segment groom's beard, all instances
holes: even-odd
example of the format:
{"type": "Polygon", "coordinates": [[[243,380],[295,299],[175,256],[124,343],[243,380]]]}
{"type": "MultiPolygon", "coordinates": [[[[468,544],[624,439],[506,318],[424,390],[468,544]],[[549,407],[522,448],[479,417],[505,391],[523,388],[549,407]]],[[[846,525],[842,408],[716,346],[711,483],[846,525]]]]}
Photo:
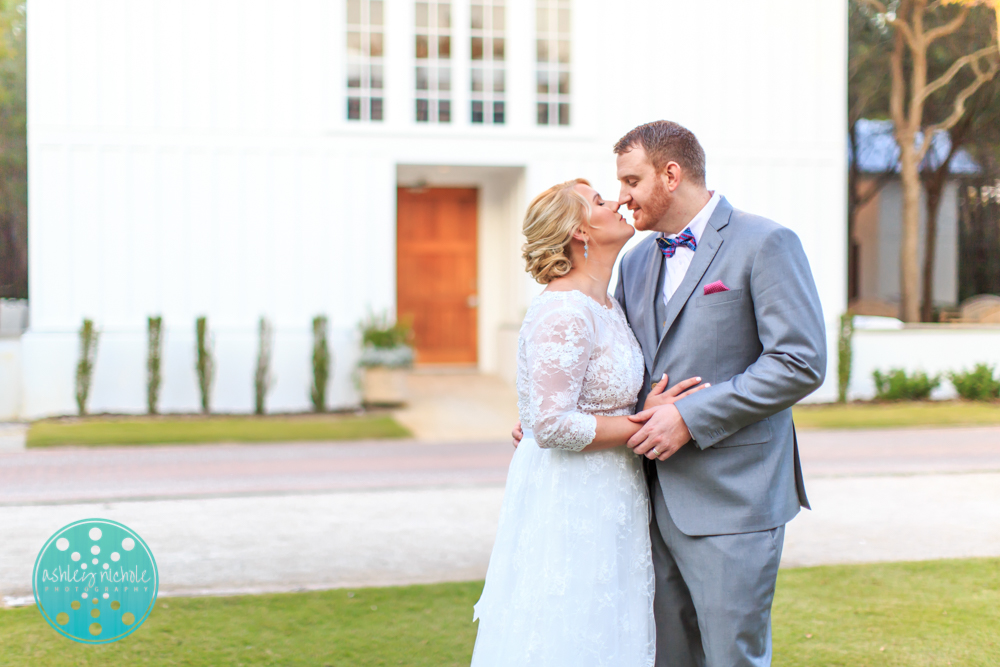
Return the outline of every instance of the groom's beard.
{"type": "Polygon", "coordinates": [[[654,187],[649,200],[646,204],[641,207],[643,218],[643,227],[647,230],[654,230],[655,228],[666,215],[672,203],[672,195],[665,187],[660,179],[656,179],[654,187]]]}

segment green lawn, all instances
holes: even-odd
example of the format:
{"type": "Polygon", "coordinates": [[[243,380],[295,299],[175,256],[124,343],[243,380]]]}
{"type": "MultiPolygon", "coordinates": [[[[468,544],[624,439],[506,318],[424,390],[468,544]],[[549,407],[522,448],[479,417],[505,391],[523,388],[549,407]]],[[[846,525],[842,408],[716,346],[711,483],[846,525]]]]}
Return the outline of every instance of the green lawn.
{"type": "Polygon", "coordinates": [[[79,419],[44,420],[31,424],[27,438],[27,447],[41,447],[61,445],[103,445],[236,442],[265,442],[350,440],[410,437],[409,431],[387,415],[304,415],[264,417],[239,416],[211,417],[180,416],[142,417],[98,417],[79,419]]]}
{"type": "MultiPolygon", "coordinates": [[[[224,598],[162,598],[143,627],[117,644],[93,647],[78,645],[55,634],[33,607],[0,611],[0,665],[89,666],[124,664],[211,666],[218,665],[324,665],[360,667],[383,665],[445,666],[468,665],[476,631],[470,617],[482,583],[469,583],[224,598]]],[[[995,667],[1000,659],[1000,559],[967,560],[812,568],[781,571],[774,608],[774,665],[785,667],[859,667],[865,665],[904,667],[948,665],[995,667]]]]}
{"type": "Polygon", "coordinates": [[[1000,424],[1000,403],[991,403],[958,401],[924,402],[832,404],[816,405],[798,405],[793,409],[795,425],[801,428],[832,429],[857,429],[901,427],[994,425],[1000,424]]]}

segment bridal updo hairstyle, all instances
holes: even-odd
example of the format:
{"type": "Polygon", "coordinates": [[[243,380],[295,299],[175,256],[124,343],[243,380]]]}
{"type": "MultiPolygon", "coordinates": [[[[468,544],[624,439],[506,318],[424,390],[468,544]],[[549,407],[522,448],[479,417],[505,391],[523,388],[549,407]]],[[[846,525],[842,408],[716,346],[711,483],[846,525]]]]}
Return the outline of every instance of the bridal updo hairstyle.
{"type": "Polygon", "coordinates": [[[591,213],[590,202],[575,189],[576,184],[591,185],[587,180],[578,178],[552,187],[537,196],[529,205],[523,225],[523,232],[527,240],[522,249],[527,271],[539,284],[547,284],[556,278],[566,275],[573,266],[569,256],[569,245],[573,234],[584,221],[589,221],[591,213]]]}

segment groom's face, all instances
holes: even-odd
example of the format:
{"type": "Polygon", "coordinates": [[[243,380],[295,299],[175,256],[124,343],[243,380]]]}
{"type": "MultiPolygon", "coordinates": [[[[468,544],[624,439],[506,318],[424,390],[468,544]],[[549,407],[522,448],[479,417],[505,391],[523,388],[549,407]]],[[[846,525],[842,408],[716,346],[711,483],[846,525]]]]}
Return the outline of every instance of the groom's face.
{"type": "Polygon", "coordinates": [[[617,176],[621,185],[619,201],[632,211],[635,228],[642,231],[655,230],[670,208],[672,197],[662,175],[657,173],[645,150],[640,146],[635,146],[630,150],[617,155],[617,176]]]}

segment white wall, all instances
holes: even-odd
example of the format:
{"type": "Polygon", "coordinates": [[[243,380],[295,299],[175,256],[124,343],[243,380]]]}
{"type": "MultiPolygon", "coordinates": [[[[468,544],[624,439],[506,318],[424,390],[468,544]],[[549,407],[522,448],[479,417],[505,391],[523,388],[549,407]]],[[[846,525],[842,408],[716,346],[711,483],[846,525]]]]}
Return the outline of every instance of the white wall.
{"type": "Polygon", "coordinates": [[[931,398],[952,398],[957,395],[947,378],[947,372],[971,370],[978,362],[1000,367],[1000,325],[912,325],[900,330],[855,330],[853,342],[852,375],[848,395],[851,400],[874,398],[875,389],[872,373],[877,370],[884,372],[898,367],[909,373],[923,371],[932,376],[941,374],[943,380],[941,388],[933,394],[931,398]]]}
{"type": "MultiPolygon", "coordinates": [[[[387,0],[385,123],[356,125],[345,120],[343,0],[294,0],[278,7],[262,0],[147,0],[29,0],[29,163],[31,328],[24,338],[24,414],[31,417],[73,411],[73,369],[79,321],[90,316],[103,331],[91,410],[133,411],[143,409],[145,318],[160,313],[168,330],[163,409],[188,410],[197,404],[192,335],[195,317],[206,314],[216,337],[219,368],[214,402],[219,410],[249,410],[256,319],[266,314],[277,328],[273,409],[307,409],[309,320],[320,312],[330,316],[338,365],[331,399],[336,407],[352,406],[359,400],[346,366],[356,353],[357,323],[368,310],[395,310],[395,187],[400,164],[515,169],[520,175],[493,194],[484,186],[483,238],[502,242],[501,248],[482,247],[481,358],[488,371],[501,362],[504,335],[538,289],[517,265],[520,211],[532,196],[555,182],[585,175],[608,197],[617,192],[611,146],[631,126],[658,118],[672,118],[694,129],[708,150],[708,181],[738,207],[771,217],[799,232],[813,267],[831,332],[845,304],[845,0],[803,4],[792,0],[641,1],[619,4],[582,0],[574,3],[573,125],[568,128],[534,126],[533,5],[529,0],[510,1],[508,123],[501,127],[470,126],[467,109],[468,51],[460,27],[455,35],[455,121],[449,126],[418,126],[413,119],[412,1],[387,0]]],[[[456,1],[455,21],[462,26],[467,8],[456,1]]],[[[817,395],[833,397],[835,381],[817,395]]]]}

